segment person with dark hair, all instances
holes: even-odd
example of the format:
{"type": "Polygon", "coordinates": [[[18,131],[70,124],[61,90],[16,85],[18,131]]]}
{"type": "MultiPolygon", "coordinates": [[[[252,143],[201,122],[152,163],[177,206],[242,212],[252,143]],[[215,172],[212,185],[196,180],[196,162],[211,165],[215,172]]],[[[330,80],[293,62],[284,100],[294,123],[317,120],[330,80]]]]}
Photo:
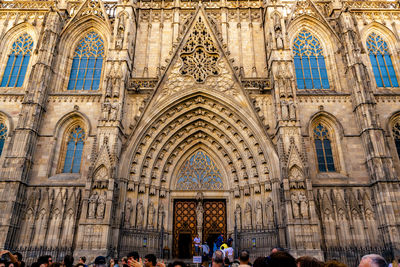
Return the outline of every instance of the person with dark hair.
{"type": "Polygon", "coordinates": [[[250,254],[249,251],[245,250],[243,250],[239,253],[239,257],[240,265],[238,265],[243,267],[247,266],[250,266],[249,263],[250,254]]]}
{"type": "Polygon", "coordinates": [[[95,258],[94,265],[96,267],[105,267],[106,265],[106,260],[104,256],[99,256],[95,258]]]}
{"type": "MultiPolygon", "coordinates": [[[[86,266],[82,263],[79,263],[74,266],[76,267],[84,267],[86,266]]],[[[51,265],[50,267],[52,267],[51,265]]]]}
{"type": "Polygon", "coordinates": [[[4,261],[6,260],[0,259],[0,267],[6,267],[6,263],[8,262],[4,261]]]}
{"type": "Polygon", "coordinates": [[[307,256],[303,256],[296,259],[296,261],[297,267],[323,267],[323,263],[317,259],[313,257],[307,256]]]}
{"type": "Polygon", "coordinates": [[[137,261],[139,261],[139,256],[138,252],[134,251],[131,252],[127,254],[128,262],[129,260],[129,259],[137,261]]]}
{"type": "Polygon", "coordinates": [[[50,263],[51,257],[47,255],[43,256],[41,256],[39,257],[37,262],[40,267],[48,267],[50,263]]]}
{"type": "Polygon", "coordinates": [[[280,251],[270,254],[266,259],[266,262],[268,266],[269,267],[283,267],[281,266],[290,267],[297,267],[295,258],[293,256],[286,252],[280,251]]]}
{"type": "Polygon", "coordinates": [[[347,265],[336,260],[330,260],[324,263],[324,267],[348,267],[347,265]]]}
{"type": "MultiPolygon", "coordinates": [[[[19,267],[20,261],[18,260],[18,256],[14,254],[13,255],[10,251],[6,250],[2,250],[4,251],[0,251],[0,258],[3,255],[8,255],[9,258],[11,263],[13,263],[14,267],[19,267]]],[[[5,264],[7,265],[7,260],[5,264]]],[[[21,257],[22,259],[22,256],[20,253],[21,257]]]]}
{"type": "Polygon", "coordinates": [[[87,257],[83,256],[79,258],[78,264],[82,264],[84,266],[82,267],[87,267],[86,262],[86,258],[87,257]]]}
{"type": "Polygon", "coordinates": [[[73,265],[74,260],[73,256],[69,255],[65,255],[63,261],[63,265],[66,267],[72,267],[73,265]]]}
{"type": "Polygon", "coordinates": [[[182,261],[174,261],[171,266],[172,267],[187,267],[187,265],[182,261]]]}
{"type": "Polygon", "coordinates": [[[387,267],[387,263],[385,259],[381,256],[376,254],[369,254],[364,256],[363,256],[360,262],[359,267],[387,267]]]}
{"type": "Polygon", "coordinates": [[[144,267],[155,267],[157,264],[157,259],[155,255],[153,254],[147,254],[144,258],[144,267]]]}
{"type": "Polygon", "coordinates": [[[271,251],[271,253],[275,253],[281,251],[285,251],[283,248],[279,247],[274,247],[271,251]]]}
{"type": "Polygon", "coordinates": [[[61,267],[61,263],[57,262],[54,262],[50,264],[50,267],[61,267]]]}
{"type": "Polygon", "coordinates": [[[259,257],[254,261],[253,266],[254,267],[268,267],[267,263],[266,262],[266,258],[268,257],[259,257]]]}

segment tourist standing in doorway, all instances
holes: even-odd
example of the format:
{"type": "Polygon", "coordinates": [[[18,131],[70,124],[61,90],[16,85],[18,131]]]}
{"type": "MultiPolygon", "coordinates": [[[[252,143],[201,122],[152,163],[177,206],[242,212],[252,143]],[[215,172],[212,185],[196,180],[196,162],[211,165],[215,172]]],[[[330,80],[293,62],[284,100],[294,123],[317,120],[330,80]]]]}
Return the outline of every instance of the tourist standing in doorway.
{"type": "Polygon", "coordinates": [[[198,235],[196,235],[193,241],[194,241],[195,251],[195,255],[197,256],[201,255],[200,254],[201,241],[198,235]]]}

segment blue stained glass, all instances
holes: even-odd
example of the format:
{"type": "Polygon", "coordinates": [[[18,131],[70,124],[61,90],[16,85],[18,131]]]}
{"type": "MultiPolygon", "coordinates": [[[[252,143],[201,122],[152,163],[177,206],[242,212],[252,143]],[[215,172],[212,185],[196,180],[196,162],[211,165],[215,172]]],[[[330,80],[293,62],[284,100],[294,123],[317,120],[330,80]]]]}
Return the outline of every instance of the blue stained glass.
{"type": "Polygon", "coordinates": [[[78,126],[72,130],[69,136],[66,151],[63,172],[66,173],[79,173],[80,169],[81,162],[83,150],[85,133],[81,127],[79,126],[78,126]]]}
{"type": "Polygon", "coordinates": [[[25,33],[18,37],[16,41],[13,43],[11,51],[8,57],[7,64],[4,72],[2,78],[1,87],[18,87],[22,86],[26,74],[31,52],[33,48],[33,42],[32,37],[25,33]]]}
{"type": "Polygon", "coordinates": [[[375,33],[371,33],[368,37],[366,42],[369,55],[375,79],[378,87],[398,87],[397,77],[393,66],[390,53],[389,48],[386,42],[382,37],[375,33]]]}
{"type": "Polygon", "coordinates": [[[4,147],[6,136],[7,138],[7,128],[5,124],[4,123],[0,123],[0,155],[1,155],[4,147]]]}
{"type": "Polygon", "coordinates": [[[317,157],[318,168],[320,172],[335,172],[334,160],[331,147],[331,143],[328,130],[321,124],[318,124],[314,129],[314,140],[317,157]]]}
{"type": "Polygon", "coordinates": [[[319,89],[323,88],[325,89],[329,89],[329,84],[322,48],[318,39],[312,35],[308,30],[302,30],[295,39],[293,46],[294,58],[294,62],[296,77],[297,85],[298,89],[319,89]]]}
{"type": "Polygon", "coordinates": [[[199,151],[194,154],[182,165],[181,169],[178,174],[177,189],[182,190],[199,190],[203,189],[210,190],[214,190],[223,189],[223,184],[220,172],[216,165],[206,153],[202,151],[199,151]]]}
{"type": "Polygon", "coordinates": [[[71,68],[70,79],[68,86],[68,90],[98,90],[100,82],[98,81],[94,82],[93,78],[100,79],[101,75],[102,64],[104,55],[104,43],[98,34],[94,32],[89,32],[85,37],[81,39],[75,51],[74,56],[73,63],[71,68]]]}

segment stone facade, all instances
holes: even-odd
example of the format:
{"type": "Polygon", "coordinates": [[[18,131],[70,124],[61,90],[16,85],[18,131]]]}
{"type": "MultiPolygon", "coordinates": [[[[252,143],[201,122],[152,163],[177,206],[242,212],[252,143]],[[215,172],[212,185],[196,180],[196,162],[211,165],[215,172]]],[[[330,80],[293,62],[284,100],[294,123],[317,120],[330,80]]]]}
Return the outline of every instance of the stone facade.
{"type": "MultiPolygon", "coordinates": [[[[58,258],[67,253],[87,256],[122,254],[130,250],[160,253],[160,247],[174,248],[174,200],[192,199],[200,203],[208,199],[223,199],[226,204],[226,233],[234,235],[237,247],[251,249],[253,255],[264,255],[272,246],[280,245],[296,255],[343,258],[350,250],[356,258],[365,252],[379,252],[389,258],[400,255],[400,153],[396,150],[395,127],[400,119],[400,88],[396,86],[377,87],[366,44],[368,36],[374,32],[385,40],[393,62],[394,75],[400,78],[399,3],[392,1],[278,1],[183,1],[179,0],[102,2],[94,0],[76,1],[2,1],[0,8],[0,74],[4,74],[13,42],[22,34],[30,35],[34,44],[22,87],[0,87],[0,121],[7,129],[0,159],[0,248],[20,249],[28,258],[44,252],[55,253],[58,258]],[[293,49],[295,37],[304,29],[320,41],[326,65],[330,89],[297,89],[293,49]],[[95,32],[105,43],[99,90],[68,90],[75,49],[82,38],[89,32],[95,32]],[[220,173],[221,183],[212,189],[185,187],[177,183],[181,168],[197,150],[206,153],[220,173]],[[80,172],[66,172],[64,167],[69,133],[78,126],[84,132],[80,172]],[[320,124],[328,130],[335,170],[327,172],[319,171],[314,131],[320,124]]],[[[203,217],[197,219],[197,229],[202,229],[203,217]]],[[[197,214],[203,214],[202,206],[197,206],[197,214]]]]}

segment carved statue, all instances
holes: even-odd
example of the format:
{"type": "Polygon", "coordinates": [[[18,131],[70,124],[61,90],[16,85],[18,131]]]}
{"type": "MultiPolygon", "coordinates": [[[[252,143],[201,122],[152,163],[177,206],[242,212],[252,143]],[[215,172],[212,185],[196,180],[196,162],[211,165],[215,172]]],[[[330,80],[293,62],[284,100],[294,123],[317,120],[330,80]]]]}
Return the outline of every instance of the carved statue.
{"type": "Polygon", "coordinates": [[[293,215],[294,218],[300,218],[300,206],[299,208],[300,203],[298,194],[294,193],[292,193],[291,196],[292,205],[293,215]]]}
{"type": "Polygon", "coordinates": [[[203,211],[204,213],[203,207],[201,202],[199,202],[196,209],[197,221],[197,225],[198,227],[202,227],[203,223],[203,211]]]}
{"type": "Polygon", "coordinates": [[[112,91],[113,82],[114,78],[110,75],[107,76],[106,90],[105,97],[111,97],[112,91]]]}
{"type": "Polygon", "coordinates": [[[158,225],[160,229],[163,227],[163,220],[164,212],[164,208],[163,204],[160,204],[158,211],[158,225]]]}
{"type": "Polygon", "coordinates": [[[104,194],[99,197],[97,209],[96,216],[96,218],[100,218],[100,219],[104,218],[105,209],[106,199],[106,194],[104,191],[104,194]]]}
{"type": "Polygon", "coordinates": [[[251,209],[251,205],[248,203],[247,202],[246,207],[244,213],[245,214],[245,218],[246,226],[247,228],[251,228],[252,226],[251,209]]]}
{"type": "Polygon", "coordinates": [[[119,107],[119,103],[118,102],[114,102],[111,106],[111,118],[109,119],[113,120],[117,120],[119,107]]]}
{"type": "Polygon", "coordinates": [[[266,213],[267,219],[269,222],[273,222],[274,218],[273,203],[272,199],[269,196],[266,203],[266,213]]]}
{"type": "Polygon", "coordinates": [[[289,117],[291,120],[295,120],[296,118],[296,107],[295,105],[291,100],[288,106],[289,112],[289,117]]]}
{"type": "Polygon", "coordinates": [[[123,47],[124,36],[125,28],[125,14],[122,14],[119,19],[117,30],[116,41],[116,45],[115,43],[116,49],[122,49],[123,47]]]}
{"type": "Polygon", "coordinates": [[[235,214],[235,218],[237,229],[240,230],[241,228],[241,208],[239,204],[237,204],[236,207],[235,214]]]}
{"type": "Polygon", "coordinates": [[[130,224],[130,220],[133,209],[132,200],[129,198],[128,198],[126,203],[125,210],[125,224],[129,226],[130,224]]]}
{"type": "Polygon", "coordinates": [[[154,204],[152,202],[149,204],[148,213],[148,226],[151,228],[155,227],[154,226],[154,217],[155,213],[154,204]]]}
{"type": "Polygon", "coordinates": [[[300,206],[300,211],[303,218],[307,218],[309,217],[308,206],[308,201],[306,196],[304,192],[301,192],[299,196],[300,206]]]}
{"type": "Polygon", "coordinates": [[[137,211],[136,218],[136,226],[139,228],[143,226],[143,222],[144,212],[142,199],[141,201],[140,199],[137,205],[137,209],[136,213],[137,211]]]}
{"type": "Polygon", "coordinates": [[[283,100],[281,102],[281,110],[282,120],[287,120],[289,117],[289,112],[288,105],[287,101],[283,100]]]}
{"type": "Polygon", "coordinates": [[[262,205],[261,201],[257,201],[256,208],[256,225],[258,226],[262,226],[263,222],[262,221],[262,205]]]}
{"type": "Polygon", "coordinates": [[[281,20],[280,16],[276,13],[274,15],[274,27],[276,44],[276,48],[278,49],[282,49],[284,48],[284,44],[282,30],[281,20]]]}
{"type": "Polygon", "coordinates": [[[102,108],[103,120],[109,120],[110,113],[111,109],[111,105],[110,102],[107,101],[102,104],[102,108]]]}
{"type": "Polygon", "coordinates": [[[98,197],[98,193],[96,192],[95,191],[89,199],[88,208],[88,219],[95,218],[96,212],[97,203],[98,197]]]}

